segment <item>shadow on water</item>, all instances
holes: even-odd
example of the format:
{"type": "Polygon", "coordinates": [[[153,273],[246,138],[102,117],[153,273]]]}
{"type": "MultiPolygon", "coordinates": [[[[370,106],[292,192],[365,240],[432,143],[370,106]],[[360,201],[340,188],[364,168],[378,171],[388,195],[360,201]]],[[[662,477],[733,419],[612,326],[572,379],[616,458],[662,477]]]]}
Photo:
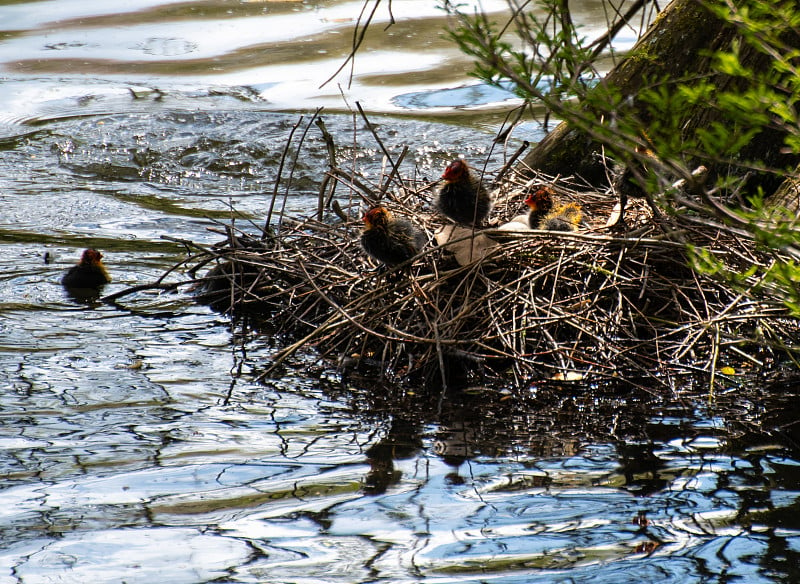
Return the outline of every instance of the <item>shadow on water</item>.
{"type": "MultiPolygon", "coordinates": [[[[723,399],[713,408],[698,407],[704,396],[687,392],[679,398],[645,397],[629,388],[567,386],[546,384],[531,387],[528,399],[484,388],[467,391],[404,391],[396,387],[368,385],[329,389],[338,401],[346,401],[367,426],[373,418],[384,420],[382,431],[363,451],[368,467],[361,481],[361,491],[375,500],[338,506],[334,521],[326,523],[325,533],[349,532],[352,521],[364,523],[369,533],[406,529],[414,532],[413,555],[426,578],[457,577],[462,581],[549,582],[569,574],[569,581],[636,581],[637,576],[649,581],[705,581],[727,571],[741,574],[745,581],[790,581],[797,576],[796,496],[776,497],[776,490],[795,483],[797,448],[790,434],[795,422],[770,419],[764,425],[742,412],[742,403],[751,400],[770,411],[777,404],[757,387],[739,388],[735,404],[723,399]],[[387,504],[400,515],[394,528],[383,525],[363,507],[379,515],[387,504]],[[414,508],[421,524],[409,519],[400,511],[414,508]],[[440,498],[455,506],[446,510],[440,498]]],[[[796,400],[800,385],[781,386],[782,399],[796,400]]],[[[391,523],[391,510],[383,520],[391,523]]]]}

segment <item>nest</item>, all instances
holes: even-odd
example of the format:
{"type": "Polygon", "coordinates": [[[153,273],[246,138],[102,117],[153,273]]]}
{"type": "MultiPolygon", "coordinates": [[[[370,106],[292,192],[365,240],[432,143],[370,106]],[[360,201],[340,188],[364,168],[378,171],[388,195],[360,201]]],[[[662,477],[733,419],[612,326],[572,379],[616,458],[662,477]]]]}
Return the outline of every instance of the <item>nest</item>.
{"type": "MultiPolygon", "coordinates": [[[[398,181],[402,186],[382,195],[381,204],[425,229],[431,242],[410,264],[382,270],[359,247],[364,201],[373,202],[380,185],[369,185],[333,169],[331,179],[344,183],[351,193],[349,206],[334,203],[325,219],[280,217],[279,230],[244,230],[228,225],[226,241],[193,257],[195,273],[213,260],[218,264],[197,279],[197,298],[221,311],[259,315],[263,333],[278,336],[285,342],[265,376],[300,348],[311,347],[342,366],[405,380],[441,379],[445,384],[468,383],[487,377],[520,384],[535,379],[648,379],[648,384],[665,383],[675,373],[700,371],[723,376],[729,367],[758,369],[775,356],[769,346],[797,336],[797,325],[777,303],[735,289],[725,281],[690,269],[685,243],[665,235],[645,200],[629,200],[624,236],[607,229],[617,198],[612,192],[587,191],[584,185],[541,175],[508,173],[495,191],[494,226],[484,230],[461,229],[446,245],[437,245],[435,236],[448,221],[430,212],[431,185],[408,179],[398,181]],[[562,201],[578,201],[588,223],[575,233],[499,229],[500,225],[523,212],[526,193],[544,184],[553,187],[562,201]]],[[[749,242],[692,221],[679,226],[684,237],[735,267],[767,264],[749,242]]]]}

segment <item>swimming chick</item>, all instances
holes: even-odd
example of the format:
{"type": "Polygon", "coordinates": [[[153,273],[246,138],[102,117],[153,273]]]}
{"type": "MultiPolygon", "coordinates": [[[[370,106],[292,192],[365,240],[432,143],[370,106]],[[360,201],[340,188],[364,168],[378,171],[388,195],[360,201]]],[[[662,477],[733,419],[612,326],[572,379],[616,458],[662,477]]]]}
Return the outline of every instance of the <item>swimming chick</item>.
{"type": "Polygon", "coordinates": [[[111,279],[105,267],[101,261],[103,257],[101,253],[94,249],[86,249],[82,254],[81,260],[77,265],[73,266],[66,272],[61,281],[62,285],[67,288],[99,288],[110,282],[111,279]]]}

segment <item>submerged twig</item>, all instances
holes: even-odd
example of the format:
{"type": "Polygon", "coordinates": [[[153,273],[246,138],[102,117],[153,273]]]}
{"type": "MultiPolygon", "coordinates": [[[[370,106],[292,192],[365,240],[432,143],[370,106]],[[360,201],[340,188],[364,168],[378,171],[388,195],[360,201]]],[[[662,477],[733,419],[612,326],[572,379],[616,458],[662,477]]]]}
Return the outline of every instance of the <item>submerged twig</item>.
{"type": "Polygon", "coordinates": [[[121,298],[142,291],[151,290],[172,291],[176,289],[180,286],[188,283],[189,282],[164,283],[156,282],[154,283],[142,284],[130,287],[112,294],[107,295],[100,298],[100,301],[106,303],[112,303],[121,298]]]}

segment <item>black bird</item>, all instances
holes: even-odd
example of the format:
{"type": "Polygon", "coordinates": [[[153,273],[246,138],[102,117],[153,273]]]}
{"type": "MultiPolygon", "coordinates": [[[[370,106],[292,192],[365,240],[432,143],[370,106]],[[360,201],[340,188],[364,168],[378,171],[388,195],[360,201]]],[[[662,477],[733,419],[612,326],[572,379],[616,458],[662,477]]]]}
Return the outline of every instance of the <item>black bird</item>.
{"type": "Polygon", "coordinates": [[[491,199],[478,176],[464,160],[456,159],[448,165],[442,176],[445,182],[439,192],[435,205],[439,212],[458,223],[474,226],[480,226],[488,216],[492,207],[491,199]]]}
{"type": "Polygon", "coordinates": [[[575,231],[582,220],[582,210],[580,205],[576,203],[569,203],[557,206],[553,197],[554,191],[549,187],[543,187],[529,195],[525,202],[529,208],[528,223],[531,229],[559,231],[575,231]]]}
{"type": "Polygon", "coordinates": [[[540,229],[542,220],[551,212],[554,206],[553,195],[553,190],[549,187],[542,187],[529,195],[524,203],[529,207],[528,224],[531,229],[540,229]]]}
{"type": "Polygon", "coordinates": [[[88,289],[99,288],[110,282],[111,278],[102,262],[102,254],[98,251],[94,249],[86,249],[82,254],[81,260],[77,265],[73,266],[66,272],[61,281],[62,285],[66,288],[84,288],[88,289]]]}
{"type": "Polygon", "coordinates": [[[427,241],[427,237],[418,227],[406,220],[393,218],[391,214],[386,208],[378,206],[369,210],[363,218],[365,226],[361,236],[361,244],[364,250],[375,259],[390,267],[403,263],[419,253],[427,241]]]}

